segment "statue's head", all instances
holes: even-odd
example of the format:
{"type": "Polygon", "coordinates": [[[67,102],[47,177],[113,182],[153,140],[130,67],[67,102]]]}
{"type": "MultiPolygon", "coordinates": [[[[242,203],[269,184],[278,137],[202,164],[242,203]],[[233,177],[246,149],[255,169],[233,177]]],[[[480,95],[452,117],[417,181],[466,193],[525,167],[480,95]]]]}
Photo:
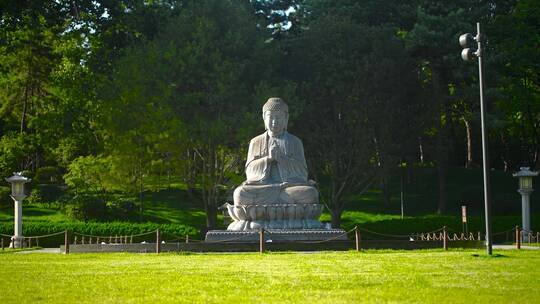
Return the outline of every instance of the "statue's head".
{"type": "Polygon", "coordinates": [[[273,97],[268,99],[268,100],[264,105],[262,110],[263,118],[265,124],[265,128],[271,136],[278,136],[287,130],[288,116],[288,107],[286,103],[280,98],[273,97]]]}

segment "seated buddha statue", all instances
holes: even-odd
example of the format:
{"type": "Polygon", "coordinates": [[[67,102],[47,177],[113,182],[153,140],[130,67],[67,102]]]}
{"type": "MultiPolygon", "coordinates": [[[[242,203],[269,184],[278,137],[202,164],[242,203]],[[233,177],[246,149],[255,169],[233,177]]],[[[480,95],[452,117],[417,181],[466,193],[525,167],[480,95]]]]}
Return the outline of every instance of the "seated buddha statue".
{"type": "MultiPolygon", "coordinates": [[[[287,132],[287,126],[289,113],[287,104],[281,98],[271,98],[263,105],[262,114],[266,132],[257,136],[250,141],[247,159],[245,166],[246,181],[236,188],[233,195],[234,207],[255,205],[261,206],[292,205],[303,206],[307,204],[316,208],[320,216],[319,194],[314,182],[307,179],[308,173],[302,142],[299,138],[287,132]]],[[[271,216],[272,211],[267,208],[265,211],[253,211],[251,218],[256,223],[250,228],[259,228],[261,221],[257,221],[254,217],[265,217],[261,212],[266,212],[266,220],[271,216]]],[[[229,212],[232,218],[236,220],[238,216],[231,205],[229,212]]],[[[301,213],[311,213],[318,218],[314,212],[309,211],[306,206],[301,213]]],[[[237,224],[228,230],[241,230],[237,224]]],[[[302,215],[296,215],[297,222],[302,220],[302,215]]],[[[287,211],[294,213],[299,211],[287,211]]],[[[285,213],[282,217],[288,217],[285,213]]],[[[245,210],[239,213],[246,213],[245,210]]]]}
{"type": "Polygon", "coordinates": [[[308,172],[302,143],[299,138],[287,132],[288,114],[288,106],[281,98],[270,98],[263,107],[263,116],[266,132],[252,139],[249,146],[247,161],[245,166],[246,180],[242,185],[235,189],[233,197],[235,205],[240,204],[264,204],[293,203],[318,203],[318,191],[314,186],[314,182],[307,180],[308,172]]]}

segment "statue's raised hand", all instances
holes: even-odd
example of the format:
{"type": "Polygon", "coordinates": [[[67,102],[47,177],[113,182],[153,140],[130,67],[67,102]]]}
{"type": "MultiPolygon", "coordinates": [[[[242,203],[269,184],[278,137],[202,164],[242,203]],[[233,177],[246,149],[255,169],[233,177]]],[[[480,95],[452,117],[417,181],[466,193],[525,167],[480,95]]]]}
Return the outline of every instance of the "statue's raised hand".
{"type": "Polygon", "coordinates": [[[272,161],[277,161],[281,156],[281,152],[279,148],[275,142],[272,142],[269,150],[269,154],[268,158],[272,161]]]}

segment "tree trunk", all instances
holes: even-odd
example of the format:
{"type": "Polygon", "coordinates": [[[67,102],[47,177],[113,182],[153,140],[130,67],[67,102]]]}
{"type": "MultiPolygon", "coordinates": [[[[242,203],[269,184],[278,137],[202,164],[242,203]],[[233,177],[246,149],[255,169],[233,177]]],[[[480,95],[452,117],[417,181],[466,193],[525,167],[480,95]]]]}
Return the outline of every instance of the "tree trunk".
{"type": "Polygon", "coordinates": [[[210,140],[204,151],[204,157],[202,160],[202,184],[203,202],[206,215],[207,230],[212,230],[216,228],[217,218],[217,208],[216,204],[217,196],[217,190],[216,185],[219,183],[216,179],[217,162],[216,147],[210,140]]]}
{"type": "Polygon", "coordinates": [[[390,200],[391,196],[390,195],[389,183],[389,179],[385,174],[381,179],[381,190],[383,197],[384,206],[387,208],[391,207],[390,206],[390,200]]]}
{"type": "Polygon", "coordinates": [[[214,187],[207,189],[203,189],[203,202],[206,215],[206,226],[207,230],[211,230],[216,229],[217,217],[216,195],[216,191],[214,187]]]}
{"type": "Polygon", "coordinates": [[[217,208],[213,205],[215,204],[206,202],[205,204],[206,220],[206,224],[207,230],[212,230],[216,229],[217,225],[217,208]]]}
{"type": "Polygon", "coordinates": [[[197,169],[196,167],[198,163],[196,158],[197,154],[191,149],[186,149],[187,168],[185,168],[184,180],[186,184],[186,188],[188,197],[193,201],[198,199],[195,194],[195,189],[197,169]]]}
{"type": "MultiPolygon", "coordinates": [[[[333,208],[332,207],[331,218],[331,224],[332,228],[339,229],[341,226],[341,220],[342,212],[341,208],[335,207],[333,208]]],[[[333,205],[335,206],[335,204],[333,205]]]]}
{"type": "Polygon", "coordinates": [[[439,214],[443,214],[446,210],[447,204],[447,196],[448,192],[447,187],[447,176],[448,168],[447,163],[445,160],[439,159],[437,167],[438,171],[439,191],[439,197],[437,213],[439,214]]]}
{"type": "Polygon", "coordinates": [[[418,137],[418,141],[419,157],[420,163],[423,164],[424,162],[424,150],[422,141],[422,137],[418,137]]]}
{"type": "Polygon", "coordinates": [[[447,201],[447,182],[448,160],[448,150],[447,129],[449,117],[447,114],[446,118],[447,122],[442,120],[442,115],[446,113],[446,104],[444,95],[441,90],[441,78],[437,69],[438,68],[432,68],[432,80],[434,97],[438,104],[437,118],[438,122],[438,129],[436,141],[436,145],[438,178],[439,187],[438,204],[437,212],[441,214],[446,211],[447,201]]]}
{"type": "Polygon", "coordinates": [[[26,131],[26,119],[28,104],[28,84],[25,88],[25,90],[23,102],[23,109],[21,117],[20,128],[20,133],[24,133],[22,132],[26,131]]]}
{"type": "Polygon", "coordinates": [[[471,168],[472,166],[473,161],[472,156],[472,135],[470,123],[467,119],[463,118],[464,123],[466,128],[467,144],[467,152],[466,159],[465,168],[471,168]]]}
{"type": "Polygon", "coordinates": [[[167,154],[167,186],[167,190],[171,190],[171,158],[170,154],[167,154]]]}
{"type": "Polygon", "coordinates": [[[142,221],[144,218],[144,201],[143,184],[143,180],[142,163],[142,159],[139,159],[139,190],[140,210],[140,220],[142,221]]]}

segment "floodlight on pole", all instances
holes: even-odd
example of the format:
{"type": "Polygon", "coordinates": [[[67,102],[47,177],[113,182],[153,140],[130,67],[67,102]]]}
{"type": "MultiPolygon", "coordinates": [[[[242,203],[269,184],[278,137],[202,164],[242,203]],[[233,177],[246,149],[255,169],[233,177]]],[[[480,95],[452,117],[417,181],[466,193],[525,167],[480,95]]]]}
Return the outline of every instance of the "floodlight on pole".
{"type": "Polygon", "coordinates": [[[461,55],[461,56],[464,61],[471,61],[475,59],[475,52],[470,48],[466,48],[462,50],[461,55]]]}
{"type": "Polygon", "coordinates": [[[464,61],[478,60],[479,78],[480,102],[482,141],[483,171],[484,195],[485,217],[485,231],[486,250],[488,255],[492,255],[491,215],[491,204],[490,181],[490,171],[488,147],[485,119],[484,87],[482,62],[483,52],[483,37],[481,34],[480,24],[478,21],[477,26],[477,32],[476,37],[469,33],[464,34],[459,37],[459,43],[464,48],[462,51],[461,56],[464,61]],[[472,48],[476,41],[476,49],[472,48]]]}

